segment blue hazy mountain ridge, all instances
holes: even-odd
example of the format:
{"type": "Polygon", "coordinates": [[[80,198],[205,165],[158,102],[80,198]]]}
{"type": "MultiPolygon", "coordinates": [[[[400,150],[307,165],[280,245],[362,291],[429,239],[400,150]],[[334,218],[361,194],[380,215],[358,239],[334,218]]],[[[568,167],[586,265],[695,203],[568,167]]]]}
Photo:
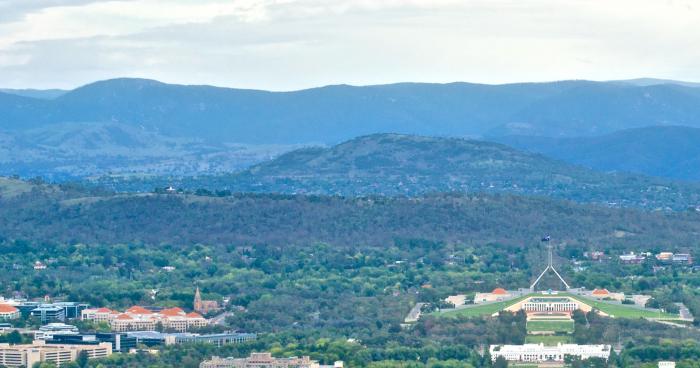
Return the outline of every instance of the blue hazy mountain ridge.
{"type": "Polygon", "coordinates": [[[602,171],[621,171],[684,180],[700,180],[700,129],[678,126],[657,126],[624,130],[602,136],[569,138],[549,138],[526,136],[507,136],[495,138],[495,140],[513,147],[543,154],[550,157],[602,171]]]}
{"type": "Polygon", "coordinates": [[[0,93],[0,130],[13,131],[66,122],[113,122],[141,127],[166,135],[230,142],[258,144],[262,143],[295,144],[310,142],[332,144],[366,134],[389,132],[422,135],[476,137],[514,134],[563,137],[599,135],[623,129],[655,125],[683,125],[700,127],[700,89],[673,84],[636,86],[629,83],[577,81],[491,85],[463,83],[438,84],[408,83],[356,87],[343,84],[290,92],[274,92],[203,86],[172,85],[150,80],[125,78],[97,82],[76,89],[50,100],[29,98],[0,93]]]}
{"type": "Polygon", "coordinates": [[[215,188],[227,187],[234,191],[249,192],[304,193],[352,196],[363,195],[400,195],[413,196],[437,192],[479,192],[510,193],[563,198],[580,202],[603,203],[607,205],[683,209],[700,203],[700,185],[693,183],[682,183],[635,174],[615,173],[604,173],[552,159],[539,154],[525,152],[497,143],[455,138],[442,138],[394,134],[377,134],[356,138],[329,148],[310,148],[293,151],[234,175],[208,179],[193,186],[205,188],[207,183],[216,183],[215,188]]]}
{"type": "Polygon", "coordinates": [[[616,82],[633,85],[640,86],[646,86],[664,84],[671,84],[684,86],[689,87],[700,87],[700,83],[694,82],[690,82],[675,80],[668,79],[650,78],[635,78],[637,79],[619,80],[610,82],[616,82]]]}
{"type": "Polygon", "coordinates": [[[62,95],[68,92],[67,90],[57,89],[44,89],[46,90],[38,89],[14,89],[0,88],[0,92],[15,95],[26,97],[42,99],[53,99],[62,95]]]}

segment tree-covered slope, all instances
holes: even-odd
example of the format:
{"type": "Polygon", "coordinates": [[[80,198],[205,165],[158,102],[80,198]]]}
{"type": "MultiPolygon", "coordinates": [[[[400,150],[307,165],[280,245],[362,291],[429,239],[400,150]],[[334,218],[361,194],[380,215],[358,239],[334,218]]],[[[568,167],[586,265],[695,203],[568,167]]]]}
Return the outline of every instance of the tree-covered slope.
{"type": "Polygon", "coordinates": [[[500,137],[495,140],[514,147],[540,153],[551,157],[597,170],[641,173],[646,175],[686,180],[700,181],[700,129],[677,126],[655,126],[621,131],[612,134],[595,137],[565,138],[556,139],[526,136],[512,136],[500,137]]]}
{"type": "Polygon", "coordinates": [[[502,192],[563,198],[583,202],[595,202],[615,206],[639,206],[649,208],[665,208],[685,209],[700,202],[700,185],[680,183],[638,175],[602,173],[547,158],[538,154],[522,152],[497,143],[451,138],[439,138],[392,134],[378,134],[354,139],[330,148],[313,148],[294,151],[233,176],[196,180],[188,185],[207,187],[207,181],[220,188],[226,186],[233,191],[242,191],[354,195],[406,195],[411,196],[434,192],[502,192]]]}
{"type": "Polygon", "coordinates": [[[78,188],[29,183],[25,189],[10,196],[0,195],[0,233],[6,239],[28,239],[36,242],[111,244],[119,243],[192,245],[197,244],[308,244],[323,242],[339,245],[368,244],[380,246],[396,239],[425,239],[449,242],[476,243],[500,242],[515,245],[537,242],[543,233],[555,234],[561,242],[621,246],[632,244],[677,247],[695,247],[700,229],[700,214],[695,211],[664,213],[576,204],[568,201],[501,195],[432,195],[413,198],[349,198],[320,196],[256,194],[216,197],[176,194],[114,194],[82,191],[78,188]]]}

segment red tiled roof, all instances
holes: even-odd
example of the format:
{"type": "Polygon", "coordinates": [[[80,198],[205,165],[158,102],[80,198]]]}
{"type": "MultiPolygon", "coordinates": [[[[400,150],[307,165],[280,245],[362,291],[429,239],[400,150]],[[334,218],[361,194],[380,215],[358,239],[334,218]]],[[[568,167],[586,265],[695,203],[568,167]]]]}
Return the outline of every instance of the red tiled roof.
{"type": "Polygon", "coordinates": [[[495,288],[492,292],[492,294],[499,295],[503,295],[507,294],[507,291],[505,289],[501,288],[495,288]]]}
{"type": "Polygon", "coordinates": [[[592,295],[606,295],[610,294],[608,290],[606,289],[594,289],[594,292],[593,290],[592,295]]]}
{"type": "Polygon", "coordinates": [[[195,312],[191,312],[186,315],[189,318],[203,318],[203,316],[195,312]]]}
{"type": "Polygon", "coordinates": [[[14,313],[18,311],[18,309],[13,306],[4,304],[0,304],[0,313],[14,313]]]}
{"type": "Polygon", "coordinates": [[[132,320],[133,318],[127,314],[121,314],[115,319],[120,320],[132,320]]]}
{"type": "Polygon", "coordinates": [[[161,311],[160,310],[160,314],[167,316],[179,316],[184,315],[184,311],[180,308],[176,307],[173,308],[165,309],[161,311]]]}
{"type": "Polygon", "coordinates": [[[127,312],[125,313],[138,314],[150,314],[154,313],[140,306],[133,306],[125,311],[127,312]]]}
{"type": "Polygon", "coordinates": [[[111,313],[113,312],[109,309],[104,307],[100,308],[95,311],[98,313],[111,313]]]}

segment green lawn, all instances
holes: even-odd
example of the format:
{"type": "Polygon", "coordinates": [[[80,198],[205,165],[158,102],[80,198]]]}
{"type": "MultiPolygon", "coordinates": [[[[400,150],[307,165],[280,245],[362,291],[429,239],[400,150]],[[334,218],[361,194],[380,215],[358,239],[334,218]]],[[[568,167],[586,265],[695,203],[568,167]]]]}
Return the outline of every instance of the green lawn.
{"type": "Polygon", "coordinates": [[[641,309],[622,304],[613,304],[589,299],[578,296],[573,297],[607,314],[616,318],[653,318],[676,319],[680,317],[677,315],[666,313],[661,313],[651,310],[645,309],[641,309]]]}
{"type": "Polygon", "coordinates": [[[537,321],[528,321],[526,326],[528,332],[541,331],[546,331],[561,332],[572,333],[574,330],[574,322],[570,320],[568,321],[553,320],[549,321],[543,320],[539,320],[537,321]]]}
{"type": "Polygon", "coordinates": [[[530,343],[537,344],[542,343],[545,345],[553,346],[558,344],[556,343],[573,343],[573,339],[572,336],[566,335],[527,335],[525,339],[525,343],[530,343]]]}
{"type": "MultiPolygon", "coordinates": [[[[578,300],[616,318],[649,318],[678,319],[677,315],[665,313],[659,313],[651,310],[641,309],[619,304],[613,304],[590,299],[564,292],[556,296],[567,296],[578,300]]],[[[433,313],[435,315],[449,317],[469,317],[486,316],[491,315],[507,307],[528,297],[535,296],[542,296],[538,293],[530,294],[506,301],[480,305],[476,305],[456,310],[447,310],[433,313]]]]}
{"type": "Polygon", "coordinates": [[[500,311],[524,299],[531,295],[527,295],[510,300],[488,304],[470,306],[468,307],[456,310],[449,310],[437,312],[434,314],[445,317],[465,317],[488,316],[500,311]]]}

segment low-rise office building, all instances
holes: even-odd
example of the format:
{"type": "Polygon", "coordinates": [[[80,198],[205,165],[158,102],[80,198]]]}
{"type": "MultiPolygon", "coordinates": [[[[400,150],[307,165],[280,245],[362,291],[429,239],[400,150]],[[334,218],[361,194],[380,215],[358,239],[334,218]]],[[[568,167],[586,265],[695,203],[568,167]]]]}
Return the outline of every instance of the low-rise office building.
{"type": "Polygon", "coordinates": [[[50,339],[56,335],[78,335],[80,330],[75,326],[62,323],[49,323],[49,324],[42,326],[38,330],[34,332],[34,340],[43,340],[50,339]]]}
{"type": "Polygon", "coordinates": [[[581,359],[599,358],[607,360],[610,355],[611,349],[611,345],[592,345],[562,344],[560,343],[555,346],[549,346],[541,344],[505,345],[491,345],[489,351],[493,361],[501,357],[511,362],[531,362],[535,363],[546,362],[563,362],[567,356],[577,357],[581,359]]]}
{"type": "Polygon", "coordinates": [[[111,343],[113,352],[127,352],[137,347],[137,340],[135,337],[131,337],[123,333],[95,333],[93,334],[80,334],[70,335],[66,334],[62,335],[53,335],[52,337],[45,340],[45,344],[82,345],[98,345],[101,343],[111,343]]]}
{"type": "Polygon", "coordinates": [[[319,368],[320,366],[318,362],[310,359],[309,356],[285,358],[276,358],[272,357],[271,353],[253,353],[247,358],[222,358],[215,356],[208,360],[200,363],[200,368],[319,368]]]}
{"type": "Polygon", "coordinates": [[[204,343],[213,344],[218,346],[241,343],[254,340],[258,337],[256,334],[249,333],[229,332],[213,334],[176,333],[163,333],[155,331],[136,331],[125,333],[130,337],[135,338],[138,344],[140,344],[151,347],[161,345],[166,345],[190,343],[204,343]]]}
{"type": "Polygon", "coordinates": [[[76,360],[79,354],[85,350],[89,359],[107,357],[112,354],[111,344],[107,343],[103,343],[95,345],[69,345],[47,344],[43,342],[36,342],[32,344],[18,345],[0,344],[0,365],[8,367],[32,367],[35,363],[46,362],[54,363],[58,368],[68,363],[76,360]]]}

